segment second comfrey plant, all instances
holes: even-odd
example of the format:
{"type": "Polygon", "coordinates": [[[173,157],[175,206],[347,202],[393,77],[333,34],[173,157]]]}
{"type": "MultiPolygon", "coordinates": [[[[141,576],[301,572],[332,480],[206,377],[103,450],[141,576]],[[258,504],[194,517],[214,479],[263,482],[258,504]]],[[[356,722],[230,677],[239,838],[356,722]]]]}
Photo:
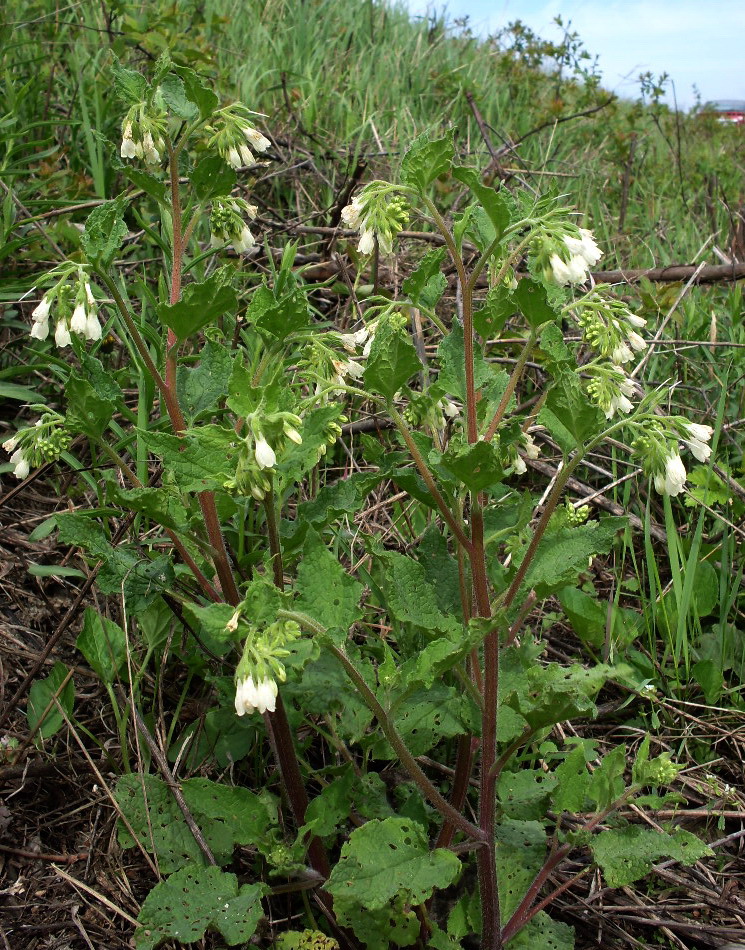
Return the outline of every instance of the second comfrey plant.
{"type": "MultiPolygon", "coordinates": [[[[623,745],[599,758],[593,742],[570,744],[536,764],[536,751],[556,723],[594,714],[594,696],[612,676],[631,675],[604,664],[548,663],[524,624],[532,605],[577,582],[592,556],[610,551],[624,519],[587,520],[588,512],[561,505],[568,480],[584,458],[610,435],[624,440],[657,492],[678,495],[687,479],[681,451],[707,462],[712,431],[705,422],[662,413],[666,391],[647,391],[629,368],[646,347],[643,320],[605,287],[587,287],[601,251],[591,231],[561,201],[486,187],[478,171],[458,163],[452,135],[417,139],[403,159],[399,182],[372,181],[343,209],[342,222],[359,235],[356,251],[363,282],[369,254],[389,255],[407,222],[419,217],[440,243],[413,266],[398,299],[376,294],[354,309],[356,324],[331,327],[327,296],[304,284],[293,244],[262,257],[263,279],[251,265],[258,214],[249,188],[272,149],[254,114],[236,102],[225,106],[195,73],[162,57],[150,82],[134,70],[113,69],[124,108],[120,168],[136,188],[94,210],[86,224],[80,257],[38,280],[47,292],[30,316],[31,345],[47,352],[51,322],[64,356],[66,414],[39,406],[40,419],[5,442],[18,478],[89,443],[98,505],[57,517],[62,542],[83,548],[100,567],[99,588],[122,599],[131,644],[137,645],[138,619],[157,602],[174,611],[179,631],[166,662],[182,663],[199,703],[172,702],[172,759],[204,774],[214,762],[197,756],[203,723],[216,738],[220,782],[198,778],[205,824],[227,794],[232,818],[219,815],[220,845],[209,853],[217,865],[236,863],[256,888],[242,894],[240,925],[215,908],[201,916],[233,943],[252,936],[270,876],[283,875],[315,895],[317,913],[299,896],[295,910],[338,942],[354,939],[374,949],[423,943],[452,950],[474,932],[488,950],[527,940],[563,950],[572,946],[570,929],[548,917],[550,874],[575,849],[589,849],[612,887],[641,877],[661,854],[693,861],[707,850],[692,836],[613,824],[615,810],[674,780],[677,767],[642,743],[629,770],[623,745]],[[396,547],[354,521],[373,490],[394,483],[419,542],[396,547]],[[138,371],[160,400],[132,408],[117,377],[96,357],[104,324],[125,339],[138,371]],[[137,262],[149,280],[130,285],[119,265],[136,196],[139,219],[163,256],[137,262]],[[539,506],[524,477],[547,435],[563,459],[539,506]],[[372,410],[395,427],[363,438],[362,453],[338,445],[345,423],[372,410]],[[508,321],[524,341],[509,373],[488,356],[508,321]],[[469,860],[477,865],[478,894],[462,878],[456,912],[438,905],[435,893],[453,886],[469,860]],[[431,197],[435,181],[469,196],[451,223],[431,197]],[[111,512],[137,512],[129,545],[119,540],[111,512]],[[540,362],[541,384],[520,410],[527,366],[540,362]],[[430,344],[425,366],[413,341],[413,321],[430,344]],[[443,297],[454,270],[459,312],[443,297]],[[379,772],[406,776],[386,791],[379,772]],[[200,702],[204,722],[181,722],[200,702]],[[252,846],[235,858],[226,841],[252,846]],[[264,816],[246,831],[245,814],[264,816]],[[350,453],[354,470],[338,476],[350,453]],[[444,767],[433,778],[423,762],[444,767]]],[[[167,893],[172,885],[196,907],[219,886],[235,894],[236,879],[187,846],[160,864],[174,871],[143,904],[136,942],[148,949],[183,932],[167,893]]],[[[130,835],[144,813],[146,827],[162,827],[153,775],[147,788],[123,775],[116,797],[130,835]]],[[[95,627],[111,638],[116,625],[108,619],[95,627]]],[[[145,854],[158,846],[146,833],[139,843],[145,854]]]]}

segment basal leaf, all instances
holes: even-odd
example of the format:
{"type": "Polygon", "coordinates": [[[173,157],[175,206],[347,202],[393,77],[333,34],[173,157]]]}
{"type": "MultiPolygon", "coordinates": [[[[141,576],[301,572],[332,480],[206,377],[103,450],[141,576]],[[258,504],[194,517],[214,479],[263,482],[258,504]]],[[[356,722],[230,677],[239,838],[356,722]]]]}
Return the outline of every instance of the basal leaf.
{"type": "Polygon", "coordinates": [[[65,718],[56,703],[57,702],[68,718],[72,716],[75,696],[74,683],[71,677],[61,690],[59,689],[70,671],[62,662],[56,662],[46,678],[35,680],[30,688],[26,714],[29,730],[34,731],[39,726],[35,736],[41,739],[46,739],[58,732],[65,722],[65,718]],[[50,710],[45,715],[48,705],[50,710]]]}
{"type": "Polygon", "coordinates": [[[605,831],[594,837],[590,843],[595,860],[601,868],[606,881],[609,887],[623,887],[643,878],[660,858],[671,858],[685,865],[691,865],[701,858],[712,855],[713,851],[705,843],[687,831],[677,830],[670,834],[634,825],[624,828],[605,831]]]}
{"type": "Polygon", "coordinates": [[[379,910],[400,896],[416,906],[428,899],[436,888],[444,888],[454,881],[460,870],[460,862],[454,854],[444,849],[430,850],[427,834],[423,827],[407,819],[389,818],[381,821],[373,820],[352,832],[348,841],[342,848],[339,861],[332,871],[327,888],[332,895],[347,901],[353,901],[369,911],[379,910]]]}
{"type": "Polygon", "coordinates": [[[88,606],[85,611],[83,621],[83,628],[75,644],[85,657],[91,668],[104,683],[112,684],[126,663],[127,653],[127,643],[125,634],[120,626],[88,606]]]}
{"type": "Polygon", "coordinates": [[[155,886],[143,903],[138,920],[143,926],[136,930],[134,939],[137,950],[152,950],[167,940],[173,939],[180,945],[192,943],[203,938],[208,929],[221,934],[228,946],[246,944],[254,934],[263,913],[261,898],[268,889],[262,884],[247,884],[239,887],[236,875],[224,872],[215,866],[205,867],[189,865],[183,868],[155,886]]]}

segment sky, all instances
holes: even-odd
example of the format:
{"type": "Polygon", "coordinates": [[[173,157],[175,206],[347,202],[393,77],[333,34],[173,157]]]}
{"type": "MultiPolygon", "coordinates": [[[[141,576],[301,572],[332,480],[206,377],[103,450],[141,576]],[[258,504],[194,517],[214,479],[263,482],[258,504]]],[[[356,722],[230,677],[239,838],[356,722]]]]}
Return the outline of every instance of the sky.
{"type": "MultiPolygon", "coordinates": [[[[657,76],[666,71],[673,80],[678,107],[687,110],[696,104],[695,85],[703,102],[718,99],[745,99],[745,2],[741,0],[577,0],[437,0],[405,0],[413,14],[446,10],[450,18],[469,16],[471,29],[477,34],[486,35],[519,18],[545,39],[558,39],[561,35],[552,19],[558,14],[578,32],[588,52],[598,56],[603,87],[627,98],[637,98],[639,93],[638,75],[649,70],[657,76]]],[[[671,92],[665,99],[672,106],[673,100],[671,92]]]]}

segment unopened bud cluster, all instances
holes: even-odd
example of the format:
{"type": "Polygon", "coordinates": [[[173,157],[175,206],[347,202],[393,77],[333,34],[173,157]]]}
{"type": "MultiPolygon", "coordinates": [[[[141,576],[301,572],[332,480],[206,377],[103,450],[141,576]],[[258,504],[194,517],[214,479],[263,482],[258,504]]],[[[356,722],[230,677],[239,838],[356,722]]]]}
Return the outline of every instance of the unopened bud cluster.
{"type": "MultiPolygon", "coordinates": [[[[69,446],[71,441],[71,434],[66,430],[64,417],[52,410],[45,410],[34,426],[21,429],[13,436],[3,443],[3,449],[10,454],[10,462],[13,466],[13,473],[17,479],[26,479],[31,469],[50,462],[56,461],[69,446]]],[[[44,410],[43,406],[33,408],[44,410]]]]}
{"type": "Polygon", "coordinates": [[[213,199],[210,217],[211,245],[217,247],[227,244],[231,245],[237,254],[246,254],[255,246],[256,241],[246,221],[255,219],[258,211],[257,207],[240,198],[228,197],[223,198],[217,197],[213,199]]]}

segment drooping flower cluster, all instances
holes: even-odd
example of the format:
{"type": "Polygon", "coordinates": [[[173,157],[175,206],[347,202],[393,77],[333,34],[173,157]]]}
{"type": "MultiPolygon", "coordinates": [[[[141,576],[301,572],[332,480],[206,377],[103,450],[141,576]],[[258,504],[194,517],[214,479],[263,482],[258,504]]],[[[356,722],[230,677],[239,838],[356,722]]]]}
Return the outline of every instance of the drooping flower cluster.
{"type": "Polygon", "coordinates": [[[240,103],[234,103],[216,112],[211,124],[207,129],[209,134],[208,147],[214,147],[228,165],[236,169],[253,166],[258,162],[253,152],[262,153],[271,147],[270,140],[254,127],[249,120],[254,114],[240,103]]]}
{"type": "Polygon", "coordinates": [[[246,417],[247,433],[240,443],[235,475],[223,484],[226,489],[246,496],[250,495],[260,502],[271,489],[271,476],[277,463],[277,454],[283,447],[287,440],[296,444],[302,444],[302,437],[298,429],[303,426],[301,418],[291,412],[266,412],[260,408],[246,417]]]}
{"type": "Polygon", "coordinates": [[[43,406],[32,406],[43,413],[34,426],[21,429],[3,443],[3,449],[10,454],[10,463],[14,466],[13,475],[20,480],[25,479],[31,470],[43,464],[56,461],[69,446],[72,437],[65,427],[65,418],[58,413],[43,406]]]}
{"type": "Polygon", "coordinates": [[[527,432],[521,432],[520,437],[512,459],[512,468],[515,474],[522,475],[527,471],[527,465],[523,457],[533,460],[538,459],[540,454],[540,448],[535,442],[532,436],[527,432]]]}
{"type": "Polygon", "coordinates": [[[123,159],[135,159],[144,160],[147,165],[161,165],[166,149],[165,140],[167,121],[167,115],[164,109],[157,106],[154,100],[140,102],[130,108],[122,123],[122,140],[119,153],[123,159]]]}
{"type": "Polygon", "coordinates": [[[640,458],[644,473],[652,477],[655,489],[661,494],[676,496],[682,491],[687,477],[686,468],[680,455],[678,442],[682,440],[695,457],[702,462],[707,461],[711,453],[710,440],[714,430],[710,426],[691,422],[681,417],[656,418],[648,420],[641,424],[642,431],[632,444],[632,450],[636,456],[640,458]]]}
{"type": "Polygon", "coordinates": [[[636,395],[636,389],[633,380],[625,374],[623,367],[599,362],[595,362],[583,368],[585,373],[591,377],[587,387],[591,400],[604,412],[606,419],[611,420],[617,413],[630,414],[634,408],[631,398],[636,395]]]}
{"type": "Polygon", "coordinates": [[[210,217],[211,245],[217,247],[230,243],[237,254],[246,254],[255,246],[256,241],[245,219],[254,220],[258,212],[257,207],[240,198],[228,197],[217,197],[213,199],[210,217]]]}
{"type": "Polygon", "coordinates": [[[56,284],[44,294],[41,301],[32,312],[31,337],[42,341],[48,337],[53,308],[55,329],[54,336],[56,345],[63,348],[71,344],[72,334],[76,334],[87,340],[95,341],[101,338],[102,332],[92,288],[84,268],[69,262],[47,273],[45,280],[58,277],[56,284]]]}
{"type": "Polygon", "coordinates": [[[581,284],[588,280],[591,269],[602,256],[602,252],[598,246],[591,231],[577,226],[566,220],[566,213],[563,208],[556,207],[547,210],[530,241],[529,252],[533,268],[547,280],[563,286],[569,284],[581,284]]]}
{"type": "Polygon", "coordinates": [[[638,331],[646,326],[646,321],[631,311],[624,302],[607,295],[604,287],[597,287],[572,305],[585,342],[594,349],[603,357],[618,365],[622,365],[633,360],[635,354],[643,351],[648,344],[638,331]]]}
{"type": "Polygon", "coordinates": [[[386,182],[374,181],[366,186],[361,193],[342,209],[341,218],[346,227],[361,232],[357,250],[360,254],[369,255],[374,251],[376,242],[382,254],[391,254],[394,237],[401,231],[408,221],[408,205],[402,196],[395,194],[393,186],[386,182]]]}
{"type": "Polygon", "coordinates": [[[275,711],[278,692],[278,683],[284,682],[286,674],[282,659],[290,654],[287,645],[298,638],[301,633],[299,625],[292,620],[278,620],[262,628],[257,627],[250,623],[244,615],[247,605],[241,604],[236,609],[227,626],[229,632],[245,637],[243,653],[236,669],[235,680],[236,684],[235,709],[238,717],[257,711],[262,714],[275,711]]]}

